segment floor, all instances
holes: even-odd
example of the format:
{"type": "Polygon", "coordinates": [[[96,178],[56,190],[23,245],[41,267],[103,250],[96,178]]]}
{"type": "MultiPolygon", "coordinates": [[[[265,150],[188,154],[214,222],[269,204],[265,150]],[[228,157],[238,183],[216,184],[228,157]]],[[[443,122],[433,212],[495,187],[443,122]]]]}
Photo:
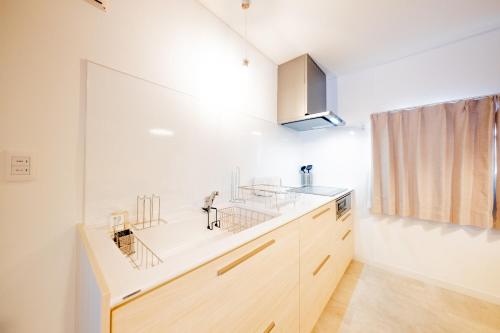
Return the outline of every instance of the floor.
{"type": "Polygon", "coordinates": [[[331,298],[314,329],[314,333],[345,333],[362,332],[405,333],[409,332],[428,333],[487,333],[500,332],[500,306],[437,287],[412,279],[353,261],[347,270],[337,289],[331,298]]]}

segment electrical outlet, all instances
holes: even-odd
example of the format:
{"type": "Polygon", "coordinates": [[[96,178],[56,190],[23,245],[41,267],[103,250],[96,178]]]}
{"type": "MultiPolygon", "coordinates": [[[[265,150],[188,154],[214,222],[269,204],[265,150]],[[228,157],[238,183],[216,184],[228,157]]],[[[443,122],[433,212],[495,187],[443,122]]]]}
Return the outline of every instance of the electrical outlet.
{"type": "Polygon", "coordinates": [[[33,179],[33,171],[32,158],[31,154],[27,153],[15,152],[6,151],[3,155],[4,155],[4,166],[5,180],[10,182],[21,181],[28,181],[33,179]]]}

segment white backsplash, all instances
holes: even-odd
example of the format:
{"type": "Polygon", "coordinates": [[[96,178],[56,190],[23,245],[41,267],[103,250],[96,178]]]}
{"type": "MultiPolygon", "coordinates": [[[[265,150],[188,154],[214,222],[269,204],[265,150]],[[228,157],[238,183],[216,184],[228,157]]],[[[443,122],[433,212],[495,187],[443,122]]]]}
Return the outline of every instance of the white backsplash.
{"type": "Polygon", "coordinates": [[[161,195],[162,217],[182,210],[201,206],[204,197],[214,190],[220,190],[221,200],[228,200],[230,196],[231,173],[237,165],[241,168],[241,184],[248,184],[253,177],[265,177],[280,176],[286,185],[299,185],[300,141],[298,133],[271,122],[247,115],[227,107],[219,105],[89,62],[87,77],[86,161],[85,190],[85,220],[87,224],[106,224],[111,211],[127,210],[135,217],[136,195],[153,193],[161,195]]]}

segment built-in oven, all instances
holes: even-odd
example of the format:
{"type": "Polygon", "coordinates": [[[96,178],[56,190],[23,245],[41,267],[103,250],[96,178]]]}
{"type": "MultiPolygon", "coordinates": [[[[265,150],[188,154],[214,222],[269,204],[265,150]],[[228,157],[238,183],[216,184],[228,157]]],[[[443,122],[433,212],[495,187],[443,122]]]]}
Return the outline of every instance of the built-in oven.
{"type": "Polygon", "coordinates": [[[342,196],[337,199],[336,200],[337,220],[338,220],[344,215],[348,212],[350,211],[351,207],[351,192],[342,196]]]}

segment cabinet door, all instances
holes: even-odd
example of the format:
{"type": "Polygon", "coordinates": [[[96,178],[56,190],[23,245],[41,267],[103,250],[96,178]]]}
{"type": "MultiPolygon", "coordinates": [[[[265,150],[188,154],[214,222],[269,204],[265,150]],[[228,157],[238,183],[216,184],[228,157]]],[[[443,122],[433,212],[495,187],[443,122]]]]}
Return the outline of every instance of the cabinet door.
{"type": "Polygon", "coordinates": [[[237,249],[183,276],[163,285],[112,310],[112,332],[118,333],[131,332],[298,332],[299,326],[299,236],[297,223],[292,222],[237,249]]]}

